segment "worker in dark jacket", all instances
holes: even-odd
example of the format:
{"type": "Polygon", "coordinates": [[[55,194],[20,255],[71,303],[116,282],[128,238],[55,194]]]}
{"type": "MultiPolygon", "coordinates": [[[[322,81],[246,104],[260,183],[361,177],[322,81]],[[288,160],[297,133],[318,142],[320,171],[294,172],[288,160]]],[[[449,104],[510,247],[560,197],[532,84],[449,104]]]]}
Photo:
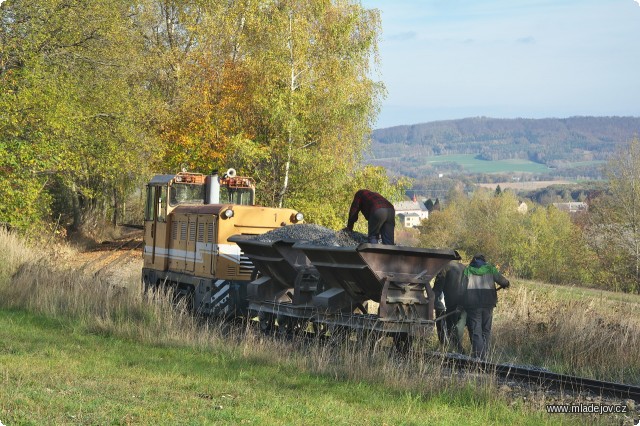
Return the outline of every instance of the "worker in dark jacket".
{"type": "Polygon", "coordinates": [[[433,289],[436,297],[436,317],[446,316],[437,322],[438,335],[440,342],[446,345],[451,345],[457,352],[462,353],[463,351],[462,343],[467,315],[463,308],[464,296],[464,274],[465,266],[461,263],[457,261],[450,261],[436,276],[433,289]],[[441,298],[443,303],[438,303],[441,298]]]}
{"type": "Polygon", "coordinates": [[[510,283],[504,276],[500,274],[495,266],[487,262],[483,254],[476,254],[469,265],[464,271],[465,290],[464,307],[467,313],[467,324],[472,346],[472,356],[485,360],[489,347],[493,310],[497,303],[497,289],[495,284],[499,284],[503,288],[509,287],[510,283]]]}
{"type": "Polygon", "coordinates": [[[368,222],[368,241],[371,243],[378,243],[381,237],[382,244],[393,245],[394,241],[395,217],[395,210],[392,204],[380,194],[364,189],[360,189],[355,195],[349,211],[347,227],[345,229],[353,232],[353,227],[358,218],[360,211],[368,222]]]}

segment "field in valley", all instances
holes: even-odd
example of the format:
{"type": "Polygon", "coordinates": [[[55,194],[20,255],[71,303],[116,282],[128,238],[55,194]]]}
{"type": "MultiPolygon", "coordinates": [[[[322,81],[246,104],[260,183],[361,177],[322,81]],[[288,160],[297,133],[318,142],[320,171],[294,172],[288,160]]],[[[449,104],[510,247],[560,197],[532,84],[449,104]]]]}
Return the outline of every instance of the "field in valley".
{"type": "Polygon", "coordinates": [[[454,155],[445,155],[428,157],[425,164],[436,165],[444,163],[455,163],[463,167],[466,173],[493,173],[512,172],[535,173],[542,173],[549,170],[547,166],[527,160],[518,159],[490,161],[477,159],[475,154],[458,154],[454,155]]]}
{"type": "Polygon", "coordinates": [[[501,189],[509,189],[517,191],[530,191],[545,188],[549,186],[556,185],[571,184],[572,182],[565,180],[550,180],[548,181],[510,181],[491,183],[484,183],[476,184],[477,186],[490,189],[495,189],[499,185],[501,189]]]}

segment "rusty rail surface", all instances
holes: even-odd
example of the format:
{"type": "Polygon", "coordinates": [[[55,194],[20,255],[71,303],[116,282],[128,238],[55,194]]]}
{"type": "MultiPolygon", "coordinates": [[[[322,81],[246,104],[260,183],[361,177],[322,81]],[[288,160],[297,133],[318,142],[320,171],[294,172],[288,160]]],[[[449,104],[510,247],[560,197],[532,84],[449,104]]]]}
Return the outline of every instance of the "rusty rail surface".
{"type": "Polygon", "coordinates": [[[508,364],[493,363],[458,354],[431,352],[424,356],[440,358],[445,362],[455,368],[474,369],[506,378],[521,380],[531,383],[558,388],[562,390],[579,391],[590,391],[600,395],[618,398],[628,398],[640,403],[640,386],[611,382],[556,373],[535,367],[528,367],[508,364]]]}

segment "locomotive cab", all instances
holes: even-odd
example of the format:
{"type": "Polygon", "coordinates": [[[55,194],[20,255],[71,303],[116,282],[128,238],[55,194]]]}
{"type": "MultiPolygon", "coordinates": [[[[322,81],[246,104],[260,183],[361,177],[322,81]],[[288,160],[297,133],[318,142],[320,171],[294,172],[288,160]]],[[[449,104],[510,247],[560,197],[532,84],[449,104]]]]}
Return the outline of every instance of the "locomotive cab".
{"type": "Polygon", "coordinates": [[[220,312],[235,314],[246,305],[246,286],[253,271],[253,265],[236,244],[226,240],[234,234],[257,235],[279,227],[301,222],[303,216],[296,210],[264,207],[255,205],[255,184],[252,178],[236,176],[235,169],[229,169],[222,176],[183,172],[173,175],[157,175],[147,184],[144,233],[144,254],[143,281],[146,288],[158,286],[171,286],[178,297],[186,297],[190,308],[205,314],[216,314],[220,312]]]}

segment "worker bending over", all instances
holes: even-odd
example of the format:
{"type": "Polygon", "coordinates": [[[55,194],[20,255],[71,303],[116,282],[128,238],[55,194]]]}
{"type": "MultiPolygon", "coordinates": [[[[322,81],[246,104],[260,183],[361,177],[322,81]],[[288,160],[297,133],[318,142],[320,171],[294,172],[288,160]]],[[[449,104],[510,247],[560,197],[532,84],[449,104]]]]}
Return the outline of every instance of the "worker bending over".
{"type": "Polygon", "coordinates": [[[350,208],[346,230],[353,231],[353,227],[358,218],[360,211],[368,222],[368,242],[376,244],[381,240],[382,244],[393,245],[394,241],[395,217],[395,210],[392,204],[388,200],[378,193],[364,189],[362,189],[356,192],[350,208]]]}

